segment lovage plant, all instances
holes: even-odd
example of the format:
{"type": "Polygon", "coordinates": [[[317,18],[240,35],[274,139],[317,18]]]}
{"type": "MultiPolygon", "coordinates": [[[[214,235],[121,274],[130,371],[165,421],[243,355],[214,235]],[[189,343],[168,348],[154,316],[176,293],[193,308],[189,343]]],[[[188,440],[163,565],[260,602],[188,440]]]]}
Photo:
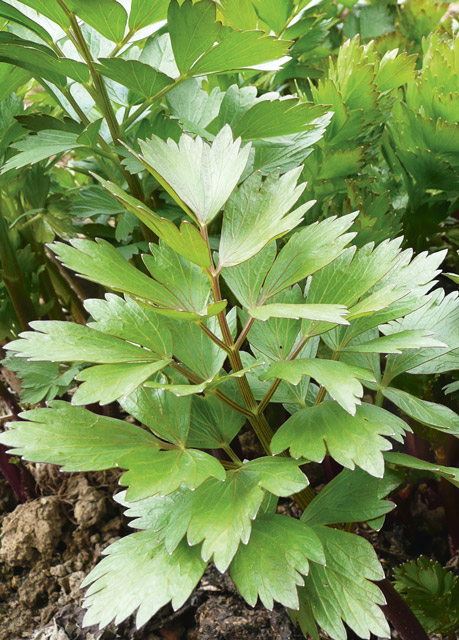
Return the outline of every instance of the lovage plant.
{"type": "Polygon", "coordinates": [[[140,153],[131,152],[133,161],[152,174],[183,212],[180,227],[159,215],[115,184],[101,179],[105,188],[159,237],[137,267],[109,242],[84,239],[53,243],[52,250],[68,269],[115,292],[84,303],[91,319],[86,326],[69,322],[38,321],[7,348],[24,359],[78,364],[72,402],[52,401],[48,407],[28,411],[0,437],[10,451],[29,460],[59,464],[65,472],[122,468],[120,483],[128,489],[116,497],[139,531],[117,541],[87,578],[86,624],[119,623],[135,611],[139,627],[169,601],[176,610],[187,600],[211,560],[221,572],[228,571],[242,596],[253,606],[258,598],[270,609],[276,601],[287,607],[306,635],[318,638],[318,625],[336,640],[346,640],[345,624],[362,637],[389,637],[388,623],[380,607],[386,601],[377,583],[385,576],[370,542],[350,532],[353,522],[365,522],[378,529],[394,505],[383,498],[400,482],[397,467],[412,467],[437,474],[458,485],[459,472],[390,450],[411,431],[409,424],[381,406],[385,397],[427,427],[459,436],[458,418],[449,408],[423,401],[397,387],[400,373],[436,374],[456,367],[459,343],[458,296],[432,290],[444,253],[417,255],[401,248],[401,238],[355,248],[351,232],[356,213],[304,225],[304,217],[313,202],[296,205],[306,185],[298,183],[301,167],[264,176],[253,170],[255,156],[249,144],[241,145],[227,124],[210,143],[183,134],[178,143],[156,137],[140,142],[140,153]],[[317,496],[308,486],[307,462],[322,462],[327,454],[344,468],[317,496]],[[93,413],[82,406],[116,402],[136,423],[93,413]],[[301,518],[276,512],[279,498],[295,500],[303,512],[301,518]],[[260,441],[260,456],[246,453],[241,434],[250,429],[260,441]]]}

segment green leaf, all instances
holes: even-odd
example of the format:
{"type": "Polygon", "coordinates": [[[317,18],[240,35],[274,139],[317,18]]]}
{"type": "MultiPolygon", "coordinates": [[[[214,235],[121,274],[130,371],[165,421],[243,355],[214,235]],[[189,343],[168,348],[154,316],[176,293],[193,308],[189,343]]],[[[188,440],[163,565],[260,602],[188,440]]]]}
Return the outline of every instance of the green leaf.
{"type": "Polygon", "coordinates": [[[220,39],[221,23],[216,21],[216,10],[215,3],[208,0],[202,0],[193,4],[192,0],[185,0],[180,7],[176,0],[171,0],[168,12],[168,26],[174,55],[178,68],[183,74],[189,71],[194,62],[220,39]]]}
{"type": "Polygon", "coordinates": [[[344,234],[356,218],[355,213],[338,218],[332,217],[319,223],[315,223],[295,233],[279,253],[266,278],[263,290],[263,300],[267,299],[286,288],[304,279],[336,259],[342,252],[347,243],[351,240],[354,234],[344,234]]]}
{"type": "Polygon", "coordinates": [[[459,436],[459,416],[452,410],[446,406],[422,400],[404,391],[389,387],[382,390],[383,395],[409,416],[421,424],[438,430],[447,432],[452,435],[459,436]]]}
{"type": "Polygon", "coordinates": [[[126,496],[129,501],[135,501],[157,494],[166,495],[175,491],[183,484],[193,490],[211,477],[216,479],[217,485],[225,479],[225,471],[219,460],[204,452],[193,449],[178,449],[167,451],[152,451],[136,452],[133,456],[129,454],[121,460],[120,465],[130,469],[121,476],[120,483],[125,486],[129,486],[126,496]]]}
{"type": "Polygon", "coordinates": [[[304,489],[309,483],[307,478],[298,467],[303,462],[301,461],[285,458],[263,457],[249,461],[244,464],[244,470],[255,471],[259,476],[259,483],[262,488],[280,497],[287,497],[304,489]]]}
{"type": "Polygon", "coordinates": [[[225,72],[248,68],[252,68],[262,64],[281,59],[288,53],[289,41],[276,39],[271,36],[267,36],[263,31],[231,31],[223,40],[198,59],[191,69],[192,75],[199,75],[225,72]]]}
{"type": "Polygon", "coordinates": [[[248,309],[248,313],[254,318],[264,321],[270,318],[287,318],[298,319],[302,318],[317,321],[325,321],[337,324],[345,325],[349,324],[345,318],[348,312],[346,308],[342,305],[312,304],[269,304],[258,307],[253,307],[248,309]]]}
{"type": "Polygon", "coordinates": [[[278,33],[284,29],[287,25],[293,9],[293,0],[286,0],[283,2],[279,2],[276,0],[253,0],[252,3],[256,12],[260,19],[264,22],[276,33],[278,33]]]}
{"type": "Polygon", "coordinates": [[[15,352],[20,356],[35,360],[62,362],[75,362],[112,363],[147,362],[157,359],[156,355],[149,351],[118,338],[75,323],[56,321],[34,321],[29,324],[36,331],[32,332],[24,332],[19,335],[21,339],[10,342],[6,347],[15,352]]]}
{"type": "Polygon", "coordinates": [[[374,339],[367,342],[350,344],[342,350],[346,352],[367,353],[401,353],[405,349],[414,349],[438,347],[445,347],[445,344],[430,337],[432,333],[425,330],[407,330],[374,339]]]}
{"type": "Polygon", "coordinates": [[[160,359],[169,358],[172,353],[172,339],[167,323],[163,318],[146,306],[141,306],[129,297],[125,299],[113,294],[106,294],[105,299],[90,299],[85,301],[84,306],[95,322],[88,322],[88,327],[143,346],[152,351],[160,359]]]}
{"type": "Polygon", "coordinates": [[[99,404],[104,405],[130,394],[153,375],[171,363],[171,358],[148,364],[104,364],[84,369],[76,376],[77,380],[84,381],[84,384],[80,385],[72,398],[72,404],[79,405],[86,405],[98,402],[99,404]]]}
{"type": "Polygon", "coordinates": [[[279,99],[267,99],[259,100],[244,113],[234,128],[234,135],[246,140],[266,139],[289,135],[311,130],[314,126],[314,121],[326,113],[328,108],[306,102],[299,102],[298,98],[287,96],[279,99]]]}
{"type": "Polygon", "coordinates": [[[352,471],[345,469],[329,482],[325,486],[307,507],[302,516],[301,520],[310,525],[333,524],[351,522],[365,522],[379,518],[394,509],[396,505],[392,501],[382,499],[400,484],[401,480],[397,474],[386,470],[384,477],[379,479],[357,468],[352,471]]]}
{"type": "Polygon", "coordinates": [[[132,212],[149,228],[170,247],[175,251],[192,262],[201,266],[206,267],[210,267],[210,259],[208,247],[204,239],[197,228],[188,222],[182,222],[179,230],[169,219],[160,217],[148,208],[141,202],[128,194],[118,186],[101,178],[96,176],[101,183],[127,210],[132,212]]]}
{"type": "Polygon", "coordinates": [[[147,141],[140,141],[142,154],[139,158],[146,168],[151,172],[164,188],[188,214],[202,225],[209,223],[220,211],[238,182],[246,165],[250,150],[250,144],[240,150],[240,140],[233,141],[231,129],[226,125],[215,138],[210,146],[199,137],[194,138],[182,134],[178,145],[170,138],[166,143],[160,137],[153,137],[147,141]]]}
{"type": "Polygon", "coordinates": [[[379,589],[372,581],[378,581],[384,578],[384,572],[370,543],[359,536],[327,527],[315,527],[314,530],[323,545],[326,562],[324,566],[311,562],[309,573],[305,580],[305,586],[299,589],[300,609],[308,606],[319,626],[335,640],[347,640],[348,635],[343,623],[344,621],[359,637],[368,638],[371,632],[379,638],[390,638],[390,631],[385,616],[378,605],[384,604],[384,597],[379,589]]]}
{"type": "Polygon", "coordinates": [[[358,379],[375,381],[373,374],[367,370],[360,367],[355,367],[339,361],[306,358],[287,361],[280,361],[273,364],[260,379],[267,380],[274,378],[279,378],[295,385],[299,383],[304,375],[314,378],[317,382],[325,387],[330,396],[340,404],[350,415],[355,415],[357,405],[361,404],[360,400],[363,396],[363,388],[358,379]]]}
{"type": "MultiPolygon", "coordinates": [[[[204,397],[195,395],[192,399],[191,412],[191,422],[186,444],[190,447],[196,447],[208,449],[215,448],[221,448],[231,443],[245,423],[246,417],[240,413],[230,408],[215,396],[211,395],[204,397]]],[[[231,396],[226,386],[225,393],[231,396]]]]}
{"type": "Polygon", "coordinates": [[[66,14],[58,3],[51,3],[47,0],[20,0],[22,4],[30,7],[42,14],[57,24],[65,27],[69,27],[69,21],[66,14]]]}
{"type": "MultiPolygon", "coordinates": [[[[174,356],[190,370],[196,374],[202,381],[213,380],[220,371],[226,359],[227,355],[216,343],[212,341],[196,323],[185,323],[177,321],[170,325],[174,347],[174,356]]],[[[221,341],[222,337],[218,319],[213,317],[203,322],[221,341]]]]}
{"type": "Polygon", "coordinates": [[[64,368],[55,363],[49,362],[32,362],[17,357],[12,353],[7,356],[2,362],[3,366],[12,371],[20,378],[21,382],[20,398],[22,402],[36,404],[44,399],[49,400],[55,399],[56,395],[61,396],[69,389],[76,374],[79,370],[79,366],[64,368]]]}
{"type": "Polygon", "coordinates": [[[30,30],[40,37],[40,38],[52,46],[53,40],[50,34],[39,24],[33,20],[13,6],[2,0],[0,3],[0,17],[1,17],[20,25],[30,30]]]}
{"type": "Polygon", "coordinates": [[[124,421],[97,415],[85,409],[60,401],[51,401],[48,408],[25,411],[21,415],[24,420],[12,422],[8,431],[1,434],[0,439],[16,455],[23,456],[26,460],[62,465],[62,471],[79,471],[102,470],[116,467],[127,453],[132,453],[136,456],[149,449],[152,453],[157,450],[158,440],[148,432],[124,421]]]}
{"type": "Polygon", "coordinates": [[[232,193],[225,207],[219,251],[219,268],[234,266],[249,259],[256,254],[267,244],[274,239],[282,236],[302,222],[305,212],[312,206],[313,202],[304,204],[288,215],[288,212],[302,194],[305,186],[296,184],[301,171],[301,167],[281,176],[276,172],[263,181],[260,173],[255,173],[244,182],[241,187],[232,193]]]}
{"type": "Polygon", "coordinates": [[[139,387],[132,393],[119,400],[123,409],[153,431],[157,436],[178,446],[183,446],[187,438],[190,426],[190,417],[191,401],[190,397],[178,398],[160,389],[154,389],[139,387]]]}
{"type": "Polygon", "coordinates": [[[410,431],[409,426],[399,418],[380,408],[366,403],[357,408],[356,414],[352,416],[334,402],[323,402],[317,406],[304,408],[291,416],[274,435],[271,445],[273,453],[279,453],[289,447],[292,457],[303,457],[320,463],[327,453],[343,466],[352,469],[357,465],[375,477],[383,478],[384,473],[384,460],[382,452],[391,448],[391,444],[383,436],[388,436],[401,441],[405,431],[410,431]]]}
{"type": "Polygon", "coordinates": [[[296,586],[305,584],[302,576],[309,572],[309,559],[321,563],[325,563],[322,544],[313,529],[290,517],[279,515],[265,515],[257,518],[252,525],[252,532],[248,543],[239,547],[230,567],[231,576],[240,593],[251,606],[255,606],[258,596],[266,608],[273,610],[273,600],[291,608],[298,608],[299,604],[296,586]]]}
{"type": "Polygon", "coordinates": [[[12,169],[18,169],[28,165],[37,163],[52,156],[70,151],[70,150],[84,146],[83,144],[77,142],[78,134],[66,131],[48,130],[43,130],[34,135],[28,136],[23,140],[14,143],[12,147],[20,151],[8,160],[2,167],[1,172],[3,174],[12,169]]]}
{"type": "Polygon", "coordinates": [[[403,453],[393,452],[383,454],[387,463],[394,465],[427,472],[444,478],[457,487],[459,487],[459,469],[452,467],[448,467],[425,461],[403,453]]]}
{"type": "Polygon", "coordinates": [[[403,597],[421,623],[427,633],[449,634],[451,638],[459,627],[459,612],[456,604],[459,598],[459,578],[450,571],[425,556],[421,556],[418,560],[405,563],[399,567],[394,568],[395,588],[403,597]]]}
{"type": "Polygon", "coordinates": [[[189,311],[199,317],[207,315],[207,306],[211,290],[208,277],[201,268],[182,257],[165,244],[161,243],[157,245],[149,245],[153,256],[143,255],[145,265],[155,279],[166,286],[169,292],[173,292],[178,304],[178,310],[189,311]]]}
{"type": "Polygon", "coordinates": [[[250,259],[234,267],[222,269],[222,274],[225,281],[241,304],[246,308],[250,308],[257,305],[264,280],[276,256],[276,243],[270,243],[250,259]]]}
{"type": "Polygon", "coordinates": [[[0,33],[0,60],[12,63],[29,71],[35,76],[37,80],[44,79],[60,87],[65,87],[67,83],[67,76],[78,82],[88,83],[90,78],[88,67],[82,62],[68,58],[59,57],[47,46],[31,41],[20,38],[9,32],[4,31],[0,33]]]}
{"type": "MultiPolygon", "coordinates": [[[[128,262],[115,247],[102,239],[95,242],[83,239],[75,239],[70,241],[71,246],[60,243],[54,243],[51,247],[65,265],[87,279],[108,287],[131,295],[138,299],[154,303],[147,308],[163,314],[190,320],[200,319],[201,315],[183,308],[188,303],[179,292],[178,296],[167,288],[167,281],[163,284],[158,282],[144,274],[128,262]]],[[[222,304],[209,305],[205,312],[202,308],[203,315],[217,313],[221,310],[222,304]]],[[[180,276],[175,271],[173,280],[180,276]]],[[[181,281],[186,287],[186,280],[181,281]]],[[[158,266],[158,273],[162,270],[158,266]]]]}
{"type": "Polygon", "coordinates": [[[421,308],[399,320],[382,326],[380,330],[388,336],[403,330],[422,329],[433,332],[435,338],[448,345],[442,348],[429,348],[405,352],[399,355],[390,355],[387,360],[385,377],[388,382],[401,373],[408,371],[412,373],[438,373],[457,368],[459,361],[459,308],[458,293],[454,292],[445,297],[443,290],[439,289],[432,294],[430,301],[421,308]]]}
{"type": "Polygon", "coordinates": [[[132,0],[129,16],[129,28],[133,31],[137,31],[148,25],[164,20],[167,16],[167,9],[169,4],[169,0],[156,0],[153,4],[148,0],[132,0]]]}
{"type": "Polygon", "coordinates": [[[225,483],[212,479],[205,481],[194,493],[193,514],[188,529],[188,543],[193,545],[203,542],[201,550],[201,557],[206,561],[212,558],[218,570],[222,572],[227,569],[238,549],[240,542],[247,543],[250,537],[252,522],[258,512],[265,493],[260,489],[258,474],[247,472],[242,469],[235,471],[228,471],[225,483]]]}
{"type": "Polygon", "coordinates": [[[157,611],[170,602],[175,610],[181,607],[190,595],[201,577],[206,566],[200,557],[198,549],[191,548],[184,542],[170,555],[160,541],[157,533],[150,531],[143,531],[129,535],[111,545],[104,552],[107,556],[90,573],[85,579],[83,586],[91,585],[87,592],[84,604],[88,609],[83,622],[85,626],[98,624],[101,628],[106,626],[113,620],[117,625],[136,611],[136,624],[138,628],[146,623],[157,611]]]}
{"type": "Polygon", "coordinates": [[[123,85],[144,98],[150,98],[169,85],[173,82],[172,78],[156,70],[151,66],[136,60],[130,60],[119,58],[99,58],[100,65],[96,65],[98,69],[102,74],[123,85]]]}
{"type": "Polygon", "coordinates": [[[68,8],[74,13],[106,38],[114,42],[119,43],[123,40],[127,21],[127,15],[123,6],[114,0],[98,0],[97,4],[89,2],[86,0],[66,0],[68,8]]]}

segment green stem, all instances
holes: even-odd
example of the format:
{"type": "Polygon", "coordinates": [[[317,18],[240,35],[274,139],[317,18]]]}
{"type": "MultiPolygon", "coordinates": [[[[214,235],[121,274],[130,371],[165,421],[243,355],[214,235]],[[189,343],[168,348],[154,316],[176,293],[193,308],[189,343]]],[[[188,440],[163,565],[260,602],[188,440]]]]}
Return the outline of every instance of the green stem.
{"type": "MultiPolygon", "coordinates": [[[[75,15],[70,11],[63,0],[57,0],[58,3],[68,16],[71,30],[67,30],[67,35],[70,37],[88,66],[92,81],[94,92],[94,98],[98,106],[105,118],[114,144],[118,144],[122,139],[121,131],[109,98],[103,78],[99,73],[95,67],[95,63],[88,46],[85,40],[75,15]]],[[[137,176],[130,174],[121,163],[122,157],[118,155],[121,170],[130,190],[131,194],[142,202],[144,201],[144,194],[137,176]]]]}
{"type": "Polygon", "coordinates": [[[243,465],[242,464],[242,461],[240,459],[232,449],[229,445],[228,445],[221,446],[225,452],[233,462],[239,466],[243,465]]]}
{"type": "MultiPolygon", "coordinates": [[[[213,394],[226,404],[236,411],[248,417],[252,417],[252,413],[247,410],[243,407],[224,394],[224,393],[217,389],[209,389],[208,392],[213,394]]],[[[183,375],[188,378],[189,381],[195,384],[201,384],[202,380],[194,374],[188,371],[179,364],[174,362],[171,365],[174,369],[183,375]]]]}
{"type": "Polygon", "coordinates": [[[198,325],[209,338],[223,350],[227,353],[229,354],[230,350],[228,346],[217,337],[203,322],[199,322],[198,325]]]}

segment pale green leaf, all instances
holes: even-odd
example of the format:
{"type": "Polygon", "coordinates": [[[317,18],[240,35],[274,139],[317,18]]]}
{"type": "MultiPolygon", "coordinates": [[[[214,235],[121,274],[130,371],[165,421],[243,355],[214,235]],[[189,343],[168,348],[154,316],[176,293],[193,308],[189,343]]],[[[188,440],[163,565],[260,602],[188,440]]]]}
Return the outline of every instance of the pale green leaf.
{"type": "Polygon", "coordinates": [[[397,440],[402,440],[405,431],[410,431],[409,426],[399,418],[381,408],[365,403],[358,407],[355,416],[351,415],[335,403],[327,401],[313,407],[307,407],[293,414],[274,435],[271,445],[273,453],[278,453],[288,448],[293,457],[304,457],[319,463],[328,454],[343,466],[352,469],[357,465],[375,477],[384,477],[384,459],[382,453],[392,447],[391,443],[381,436],[390,436],[397,440]]]}
{"type": "Polygon", "coordinates": [[[156,0],[152,3],[148,0],[132,0],[129,16],[129,28],[134,31],[137,31],[148,25],[164,20],[167,15],[167,9],[169,4],[169,0],[156,0]]]}
{"type": "Polygon", "coordinates": [[[298,384],[304,375],[314,378],[317,382],[325,387],[330,396],[340,404],[350,415],[355,415],[357,405],[361,404],[360,400],[363,396],[363,388],[359,380],[375,381],[373,374],[367,370],[359,367],[355,367],[339,361],[319,359],[310,359],[306,358],[274,363],[260,379],[267,380],[274,378],[280,378],[294,385],[298,384]]]}
{"type": "Polygon", "coordinates": [[[0,3],[0,17],[4,18],[17,24],[20,24],[33,32],[46,42],[52,45],[53,41],[51,35],[38,23],[33,20],[13,6],[2,0],[0,3]]]}
{"type": "Polygon", "coordinates": [[[129,501],[135,501],[157,494],[166,495],[175,491],[183,484],[192,490],[198,487],[210,477],[215,478],[218,485],[225,479],[225,471],[219,460],[204,452],[193,449],[178,449],[166,451],[152,451],[136,452],[134,456],[129,454],[120,461],[120,466],[129,469],[120,479],[121,485],[129,487],[126,496],[129,501]]]}
{"type": "Polygon", "coordinates": [[[24,4],[32,8],[45,16],[54,22],[62,26],[67,27],[69,26],[69,21],[66,14],[58,3],[51,3],[47,0],[19,0],[24,4]]]}
{"type": "Polygon", "coordinates": [[[220,268],[234,266],[249,259],[256,254],[273,239],[280,237],[300,224],[306,211],[312,206],[313,202],[306,203],[288,215],[288,212],[302,194],[306,185],[297,185],[297,181],[301,171],[301,167],[280,176],[279,173],[272,174],[263,181],[260,173],[255,173],[244,182],[239,189],[233,192],[225,206],[219,252],[219,262],[220,268]]]}
{"type": "Polygon", "coordinates": [[[248,309],[248,313],[254,318],[264,321],[270,318],[287,318],[298,319],[302,318],[317,321],[324,321],[332,323],[345,325],[349,324],[345,317],[348,312],[346,307],[342,305],[314,304],[284,304],[279,303],[275,304],[268,304],[261,306],[248,309]]]}
{"type": "Polygon", "coordinates": [[[236,266],[222,270],[223,277],[233,293],[242,305],[246,308],[250,308],[257,305],[264,280],[276,256],[276,244],[272,242],[248,260],[236,266]]]}
{"type": "Polygon", "coordinates": [[[367,342],[359,343],[351,343],[342,350],[346,352],[367,353],[401,353],[405,349],[414,349],[440,347],[445,347],[445,344],[430,337],[433,333],[426,330],[406,330],[393,334],[373,339],[367,342]]]}
{"type": "Polygon", "coordinates": [[[142,626],[160,609],[170,602],[175,610],[181,607],[190,595],[201,577],[206,566],[200,557],[199,550],[191,548],[184,542],[170,555],[158,538],[158,534],[151,531],[141,531],[118,540],[104,551],[107,556],[97,565],[85,579],[83,586],[89,586],[83,605],[88,609],[83,624],[87,626],[98,624],[101,628],[106,626],[113,620],[117,625],[136,611],[136,627],[142,626]]]}
{"type": "Polygon", "coordinates": [[[239,546],[240,542],[247,543],[250,537],[252,521],[255,517],[263,500],[264,493],[259,484],[258,474],[247,472],[242,469],[235,471],[228,471],[225,483],[212,479],[205,481],[194,493],[193,514],[188,529],[188,543],[193,545],[203,542],[201,550],[201,557],[206,561],[212,558],[218,570],[222,572],[227,569],[239,546]]]}
{"type": "Polygon", "coordinates": [[[390,630],[385,617],[379,605],[386,603],[383,594],[373,582],[384,578],[384,572],[370,543],[366,540],[353,534],[327,527],[313,527],[324,547],[326,563],[324,566],[311,562],[309,573],[305,580],[305,586],[299,589],[300,608],[309,607],[317,623],[335,640],[347,640],[348,634],[343,621],[362,638],[369,638],[371,633],[380,638],[390,638],[390,630]]]}
{"type": "Polygon", "coordinates": [[[263,515],[254,520],[250,539],[246,545],[240,545],[230,567],[231,576],[240,593],[251,606],[255,606],[258,596],[265,607],[272,610],[274,600],[290,608],[299,608],[297,586],[305,584],[302,576],[309,572],[309,559],[318,562],[325,563],[322,544],[313,529],[293,518],[279,515],[263,515]]]}
{"type": "Polygon", "coordinates": [[[304,489],[309,483],[307,478],[304,474],[298,467],[302,464],[302,460],[295,460],[287,458],[263,457],[249,461],[244,464],[244,469],[256,472],[259,476],[259,483],[262,488],[278,496],[287,497],[304,489]]]}
{"type": "Polygon", "coordinates": [[[240,150],[240,140],[233,141],[231,129],[226,125],[214,139],[212,145],[208,145],[200,137],[192,138],[186,135],[182,135],[178,144],[171,139],[165,142],[159,137],[153,137],[149,140],[140,142],[142,154],[139,158],[144,165],[184,210],[202,225],[209,223],[220,211],[238,182],[246,165],[250,150],[250,144],[240,150]]]}
{"type": "Polygon", "coordinates": [[[60,401],[51,401],[48,408],[38,409],[24,412],[20,415],[24,420],[12,422],[9,430],[1,434],[1,442],[17,455],[34,462],[43,462],[62,465],[63,471],[83,471],[109,469],[119,465],[121,459],[129,453],[140,455],[148,450],[155,453],[159,442],[151,433],[124,421],[95,414],[85,409],[60,401]]]}
{"type": "Polygon", "coordinates": [[[171,358],[148,364],[134,364],[130,363],[116,364],[104,364],[86,368],[77,375],[76,379],[83,382],[72,397],[72,404],[79,405],[86,405],[94,403],[105,405],[133,392],[149,378],[172,362],[171,358]]]}
{"type": "Polygon", "coordinates": [[[406,330],[418,330],[423,329],[433,333],[434,338],[448,346],[407,351],[396,355],[390,355],[387,360],[385,376],[387,381],[406,371],[413,373],[438,373],[457,368],[459,364],[459,306],[458,293],[454,292],[445,297],[443,290],[439,289],[432,294],[430,301],[419,309],[399,320],[380,327],[382,332],[388,336],[406,330]]]}
{"type": "Polygon", "coordinates": [[[21,357],[41,361],[111,363],[148,362],[157,359],[156,355],[149,351],[114,336],[103,333],[75,323],[56,321],[34,321],[29,324],[36,331],[20,333],[20,339],[8,343],[7,348],[15,352],[21,357]]]}
{"type": "Polygon", "coordinates": [[[129,297],[125,299],[113,294],[106,294],[105,299],[90,299],[85,301],[84,305],[94,321],[87,324],[89,328],[141,345],[152,351],[160,359],[169,358],[172,353],[172,338],[166,321],[148,307],[140,305],[129,297]]]}
{"type": "MultiPolygon", "coordinates": [[[[245,423],[246,417],[225,404],[212,394],[205,397],[195,395],[192,400],[190,428],[186,443],[190,447],[196,447],[208,449],[213,448],[220,448],[230,444],[245,423]]],[[[232,395],[228,389],[228,385],[225,386],[225,395],[232,395]]]]}
{"type": "Polygon", "coordinates": [[[178,398],[160,389],[152,389],[144,387],[139,387],[132,393],[120,399],[120,403],[123,409],[149,428],[159,437],[182,447],[186,441],[190,425],[191,398],[178,398]]]}
{"type": "Polygon", "coordinates": [[[356,216],[354,213],[338,218],[331,217],[319,223],[315,223],[295,233],[278,255],[266,278],[263,289],[263,301],[293,284],[297,283],[334,260],[341,254],[345,246],[354,235],[344,233],[351,225],[356,216]]]}

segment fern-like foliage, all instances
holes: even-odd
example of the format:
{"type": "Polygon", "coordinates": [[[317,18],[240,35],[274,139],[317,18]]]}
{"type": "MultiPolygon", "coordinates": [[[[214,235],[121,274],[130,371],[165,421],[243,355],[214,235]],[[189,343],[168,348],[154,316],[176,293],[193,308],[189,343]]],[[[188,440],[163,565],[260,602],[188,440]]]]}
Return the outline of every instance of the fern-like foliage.
{"type": "Polygon", "coordinates": [[[457,605],[459,601],[459,578],[449,571],[442,567],[440,563],[422,556],[416,561],[407,562],[394,570],[395,587],[412,609],[428,633],[438,633],[449,634],[459,631],[459,613],[457,605]]]}

